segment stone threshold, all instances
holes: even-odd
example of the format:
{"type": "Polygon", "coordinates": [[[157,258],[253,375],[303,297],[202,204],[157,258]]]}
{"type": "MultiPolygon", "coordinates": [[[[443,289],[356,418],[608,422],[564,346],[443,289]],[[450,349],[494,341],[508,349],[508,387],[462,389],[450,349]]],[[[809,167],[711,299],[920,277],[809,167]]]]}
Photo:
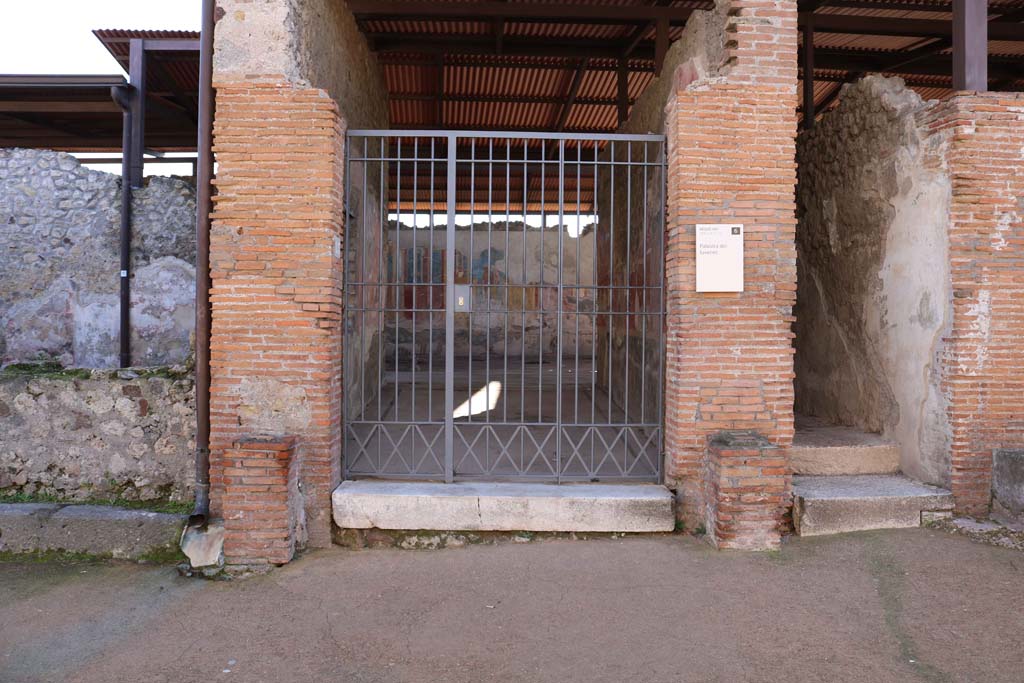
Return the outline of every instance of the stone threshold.
{"type": "Polygon", "coordinates": [[[358,480],[343,482],[332,494],[334,522],[340,528],[363,529],[464,531],[492,531],[617,532],[636,533],[673,531],[675,524],[672,494],[665,486],[653,484],[554,484],[487,482],[459,482],[450,484],[429,482],[358,480]]]}

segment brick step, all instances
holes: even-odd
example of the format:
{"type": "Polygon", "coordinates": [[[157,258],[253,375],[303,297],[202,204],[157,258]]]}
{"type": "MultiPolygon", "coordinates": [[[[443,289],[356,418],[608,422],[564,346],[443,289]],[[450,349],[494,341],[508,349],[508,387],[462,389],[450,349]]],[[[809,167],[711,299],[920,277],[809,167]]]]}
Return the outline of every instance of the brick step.
{"type": "Polygon", "coordinates": [[[789,452],[794,475],[846,475],[893,474],[900,472],[900,450],[899,445],[880,436],[851,427],[831,425],[813,418],[798,417],[792,446],[789,452]]]}
{"type": "Polygon", "coordinates": [[[947,490],[917,482],[901,475],[848,475],[844,476],[797,476],[793,478],[794,505],[793,510],[794,527],[797,534],[803,536],[816,536],[863,530],[919,527],[924,513],[949,513],[953,508],[953,497],[947,490]]]}
{"type": "Polygon", "coordinates": [[[364,529],[470,531],[662,532],[674,530],[673,496],[666,487],[652,484],[553,484],[466,482],[447,484],[443,483],[360,480],[343,482],[333,493],[333,517],[338,527],[364,529]]]}

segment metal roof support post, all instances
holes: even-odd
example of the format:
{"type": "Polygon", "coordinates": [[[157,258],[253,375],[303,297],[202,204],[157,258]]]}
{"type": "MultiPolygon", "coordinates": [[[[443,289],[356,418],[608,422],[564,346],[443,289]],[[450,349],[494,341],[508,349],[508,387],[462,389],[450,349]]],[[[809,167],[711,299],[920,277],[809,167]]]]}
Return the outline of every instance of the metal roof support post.
{"type": "Polygon", "coordinates": [[[618,126],[621,127],[628,120],[629,114],[629,72],[627,59],[623,58],[618,61],[617,76],[617,112],[618,126]]]}
{"type": "Polygon", "coordinates": [[[814,128],[815,120],[815,94],[814,71],[814,34],[813,19],[809,18],[802,27],[803,41],[802,61],[803,71],[803,121],[803,130],[810,130],[814,128]]]}
{"type": "Polygon", "coordinates": [[[132,157],[133,142],[132,138],[133,126],[133,116],[132,109],[136,94],[131,86],[124,85],[111,87],[111,95],[116,104],[120,106],[123,112],[122,143],[122,167],[120,221],[120,259],[119,278],[120,284],[119,315],[119,367],[126,368],[131,366],[130,331],[130,267],[132,183],[130,181],[130,161],[132,157]]]}
{"type": "Polygon", "coordinates": [[[145,148],[145,118],[147,93],[146,86],[146,66],[145,43],[143,39],[132,39],[130,43],[129,72],[130,83],[133,87],[134,91],[132,103],[132,122],[131,135],[132,139],[130,163],[130,183],[133,188],[141,188],[144,174],[144,164],[143,159],[145,148]]]}
{"type": "Polygon", "coordinates": [[[953,90],[988,91],[988,0],[954,0],[953,35],[953,90]]]}

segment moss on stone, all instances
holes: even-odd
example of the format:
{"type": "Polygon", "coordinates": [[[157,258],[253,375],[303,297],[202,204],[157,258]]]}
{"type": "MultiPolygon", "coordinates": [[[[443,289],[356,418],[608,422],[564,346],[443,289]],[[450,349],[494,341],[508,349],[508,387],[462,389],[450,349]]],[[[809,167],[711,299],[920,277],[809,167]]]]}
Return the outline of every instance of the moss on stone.
{"type": "Polygon", "coordinates": [[[65,368],[58,363],[50,361],[32,363],[16,363],[7,366],[0,371],[0,380],[22,378],[87,379],[92,378],[92,370],[83,368],[65,368]]]}
{"type": "Polygon", "coordinates": [[[94,505],[172,514],[187,514],[191,512],[193,506],[192,502],[165,500],[167,499],[141,500],[131,500],[120,497],[93,497],[80,500],[73,500],[50,494],[42,493],[25,493],[21,491],[6,491],[0,490],[0,504],[21,503],[45,503],[67,505],[94,505]]]}

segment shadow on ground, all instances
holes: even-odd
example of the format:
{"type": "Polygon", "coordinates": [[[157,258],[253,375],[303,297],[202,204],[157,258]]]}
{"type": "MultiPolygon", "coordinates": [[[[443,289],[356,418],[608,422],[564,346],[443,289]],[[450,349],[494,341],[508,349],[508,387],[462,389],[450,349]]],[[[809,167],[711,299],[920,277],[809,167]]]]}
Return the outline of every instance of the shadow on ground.
{"type": "Polygon", "coordinates": [[[315,552],[270,575],[239,582],[208,582],[179,578],[173,569],[125,564],[0,564],[0,681],[114,682],[271,681],[777,681],[1021,681],[1024,657],[1020,642],[1024,599],[1022,554],[932,530],[870,532],[823,539],[793,539],[777,554],[719,553],[692,539],[678,536],[505,544],[433,551],[331,549],[315,552]]]}

